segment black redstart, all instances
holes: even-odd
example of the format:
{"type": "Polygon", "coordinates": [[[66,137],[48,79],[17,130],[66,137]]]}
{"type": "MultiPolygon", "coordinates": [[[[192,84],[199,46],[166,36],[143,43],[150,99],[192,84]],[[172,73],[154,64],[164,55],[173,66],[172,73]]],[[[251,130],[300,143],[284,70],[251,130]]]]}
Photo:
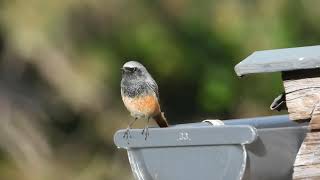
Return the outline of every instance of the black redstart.
{"type": "Polygon", "coordinates": [[[124,104],[134,118],[134,120],[129,123],[127,130],[124,135],[127,139],[130,135],[129,131],[134,122],[138,119],[147,119],[147,124],[141,133],[145,135],[146,140],[149,134],[148,129],[148,125],[150,118],[154,119],[159,126],[160,127],[168,127],[168,124],[161,110],[159,102],[159,98],[158,87],[155,81],[144,66],[138,62],[134,61],[130,61],[125,63],[121,69],[122,71],[121,90],[121,94],[124,104]]]}

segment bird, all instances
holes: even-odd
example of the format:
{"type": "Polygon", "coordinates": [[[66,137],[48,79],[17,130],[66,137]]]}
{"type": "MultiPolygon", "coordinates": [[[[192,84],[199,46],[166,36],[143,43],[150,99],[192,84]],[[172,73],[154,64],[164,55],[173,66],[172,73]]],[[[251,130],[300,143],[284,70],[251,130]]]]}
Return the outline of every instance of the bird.
{"type": "Polygon", "coordinates": [[[149,135],[148,125],[151,118],[155,121],[160,128],[169,127],[169,125],[161,109],[159,101],[159,95],[158,86],[156,82],[149,73],[147,69],[140,63],[136,61],[128,61],[123,65],[121,69],[122,73],[121,86],[121,96],[124,104],[127,109],[131,115],[134,119],[130,122],[123,136],[125,138],[131,138],[130,131],[132,125],[139,119],[143,119],[147,120],[146,125],[141,133],[145,135],[145,141],[149,135]]]}

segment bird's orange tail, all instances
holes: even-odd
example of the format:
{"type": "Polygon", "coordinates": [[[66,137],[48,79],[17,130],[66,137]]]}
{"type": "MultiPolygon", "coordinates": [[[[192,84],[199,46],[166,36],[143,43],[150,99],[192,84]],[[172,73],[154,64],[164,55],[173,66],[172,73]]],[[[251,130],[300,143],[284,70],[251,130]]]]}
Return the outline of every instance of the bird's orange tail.
{"type": "Polygon", "coordinates": [[[169,125],[165,117],[163,112],[160,112],[159,114],[153,117],[156,122],[159,126],[160,127],[169,127],[169,125]]]}

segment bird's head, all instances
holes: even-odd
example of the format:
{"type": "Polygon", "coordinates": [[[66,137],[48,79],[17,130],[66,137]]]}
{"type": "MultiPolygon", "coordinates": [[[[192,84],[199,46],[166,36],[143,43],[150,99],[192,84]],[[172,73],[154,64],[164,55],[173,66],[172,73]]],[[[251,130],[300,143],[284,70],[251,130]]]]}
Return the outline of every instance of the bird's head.
{"type": "Polygon", "coordinates": [[[144,66],[140,63],[136,61],[129,61],[124,64],[122,68],[121,67],[123,77],[138,78],[142,78],[148,75],[148,72],[144,66]]]}

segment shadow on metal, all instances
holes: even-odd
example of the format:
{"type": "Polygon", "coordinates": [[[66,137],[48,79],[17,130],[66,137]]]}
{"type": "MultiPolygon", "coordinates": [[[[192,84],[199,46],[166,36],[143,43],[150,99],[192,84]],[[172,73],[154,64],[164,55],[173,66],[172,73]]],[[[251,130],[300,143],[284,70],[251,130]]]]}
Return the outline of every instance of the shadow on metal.
{"type": "Polygon", "coordinates": [[[131,129],[131,136],[128,140],[123,138],[124,129],[117,131],[114,137],[115,144],[119,147],[127,150],[130,163],[135,179],[140,180],[231,180],[247,179],[250,180],[282,180],[291,179],[293,170],[293,165],[296,155],[308,129],[306,123],[298,123],[290,121],[287,115],[274,116],[255,118],[227,120],[223,122],[226,125],[214,126],[206,122],[186,124],[173,126],[169,128],[150,128],[150,135],[146,141],[141,133],[142,129],[131,129]]]}

